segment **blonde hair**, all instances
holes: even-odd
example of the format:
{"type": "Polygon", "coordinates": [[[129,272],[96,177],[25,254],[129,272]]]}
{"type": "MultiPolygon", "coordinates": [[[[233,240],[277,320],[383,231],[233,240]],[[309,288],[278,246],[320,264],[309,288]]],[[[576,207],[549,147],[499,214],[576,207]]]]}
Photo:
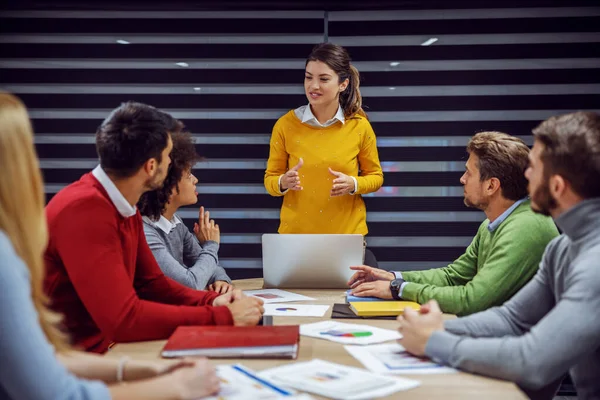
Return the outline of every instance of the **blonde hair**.
{"type": "Polygon", "coordinates": [[[47,309],[48,299],[42,289],[44,274],[43,253],[47,245],[48,237],[44,208],[45,203],[42,178],[39,167],[39,163],[34,146],[32,128],[25,106],[17,97],[7,93],[0,93],[0,170],[2,174],[0,181],[0,228],[9,238],[16,252],[28,267],[30,274],[32,300],[38,313],[39,322],[50,343],[58,350],[68,349],[65,335],[58,329],[59,315],[47,309]]]}

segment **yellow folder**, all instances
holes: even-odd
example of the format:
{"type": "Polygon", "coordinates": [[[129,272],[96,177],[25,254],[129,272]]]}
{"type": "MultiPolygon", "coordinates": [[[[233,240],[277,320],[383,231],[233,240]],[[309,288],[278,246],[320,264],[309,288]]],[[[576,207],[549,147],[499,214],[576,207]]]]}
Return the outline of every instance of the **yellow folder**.
{"type": "Polygon", "coordinates": [[[350,309],[357,315],[362,317],[375,316],[394,316],[401,315],[407,306],[416,310],[420,310],[420,306],[417,302],[403,301],[379,301],[377,302],[350,302],[350,309]]]}

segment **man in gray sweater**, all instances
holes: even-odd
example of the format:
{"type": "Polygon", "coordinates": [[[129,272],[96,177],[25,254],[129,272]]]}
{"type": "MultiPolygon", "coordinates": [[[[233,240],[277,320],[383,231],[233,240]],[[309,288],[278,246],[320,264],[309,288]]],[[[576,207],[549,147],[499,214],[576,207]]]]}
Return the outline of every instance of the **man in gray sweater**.
{"type": "Polygon", "coordinates": [[[535,211],[552,216],[563,234],[548,244],[537,275],[510,300],[501,306],[466,317],[444,322],[437,303],[432,301],[423,306],[420,313],[408,309],[399,319],[402,345],[411,353],[430,357],[436,361],[470,372],[512,381],[516,383],[529,395],[535,398],[551,398],[564,374],[570,372],[578,392],[579,399],[600,399],[600,218],[600,115],[586,111],[549,118],[533,130],[535,141],[530,157],[530,166],[526,172],[531,198],[531,206],[535,211]]]}

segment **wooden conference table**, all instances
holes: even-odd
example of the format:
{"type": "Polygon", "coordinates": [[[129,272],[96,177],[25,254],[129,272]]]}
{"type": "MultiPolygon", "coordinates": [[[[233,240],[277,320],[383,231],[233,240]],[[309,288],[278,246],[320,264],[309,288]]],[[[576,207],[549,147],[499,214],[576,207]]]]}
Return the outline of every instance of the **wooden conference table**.
{"type": "MultiPolygon", "coordinates": [[[[403,392],[398,392],[386,399],[444,400],[459,399],[463,400],[472,399],[500,400],[521,399],[527,398],[514,384],[464,373],[456,374],[422,375],[404,375],[405,377],[415,379],[422,383],[418,388],[403,392]]],[[[215,364],[229,364],[239,362],[256,371],[298,361],[308,361],[314,358],[318,358],[346,365],[363,368],[363,365],[350,355],[341,344],[319,339],[301,336],[298,360],[251,360],[247,359],[239,360],[211,360],[215,364]]],[[[160,351],[165,344],[165,340],[144,342],[120,344],[115,346],[107,353],[107,357],[120,357],[125,355],[139,359],[155,359],[160,357],[160,351]]],[[[301,304],[322,304],[331,306],[335,303],[341,303],[345,301],[344,290],[320,290],[294,289],[290,291],[318,299],[301,304]]],[[[323,318],[307,317],[273,317],[275,325],[301,324],[321,321],[325,319],[330,319],[331,307],[323,318]]],[[[397,325],[396,321],[390,320],[371,320],[351,319],[338,321],[360,324],[365,324],[390,329],[396,329],[397,325]]],[[[243,290],[262,289],[263,279],[246,279],[233,282],[236,287],[243,290]]],[[[316,398],[321,397],[311,395],[316,398]]]]}

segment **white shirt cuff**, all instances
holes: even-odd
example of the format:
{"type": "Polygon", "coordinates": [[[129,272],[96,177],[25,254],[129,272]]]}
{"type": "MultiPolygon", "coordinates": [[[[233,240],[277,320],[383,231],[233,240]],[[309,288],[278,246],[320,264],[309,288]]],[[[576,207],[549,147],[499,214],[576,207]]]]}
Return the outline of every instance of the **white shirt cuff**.
{"type": "Polygon", "coordinates": [[[281,180],[284,175],[285,174],[283,174],[279,176],[278,183],[278,187],[277,187],[280,194],[284,194],[290,189],[286,189],[286,190],[282,192],[281,189],[281,180]]]}
{"type": "Polygon", "coordinates": [[[402,298],[403,292],[403,291],[405,287],[408,283],[409,282],[403,282],[401,286],[399,292],[399,297],[402,298]]]}
{"type": "Polygon", "coordinates": [[[351,176],[352,180],[353,178],[354,184],[354,190],[349,194],[354,195],[356,193],[358,184],[357,183],[357,179],[355,177],[351,176]]]}
{"type": "Polygon", "coordinates": [[[399,271],[391,271],[395,276],[396,279],[403,279],[402,276],[401,272],[399,271]]]}

